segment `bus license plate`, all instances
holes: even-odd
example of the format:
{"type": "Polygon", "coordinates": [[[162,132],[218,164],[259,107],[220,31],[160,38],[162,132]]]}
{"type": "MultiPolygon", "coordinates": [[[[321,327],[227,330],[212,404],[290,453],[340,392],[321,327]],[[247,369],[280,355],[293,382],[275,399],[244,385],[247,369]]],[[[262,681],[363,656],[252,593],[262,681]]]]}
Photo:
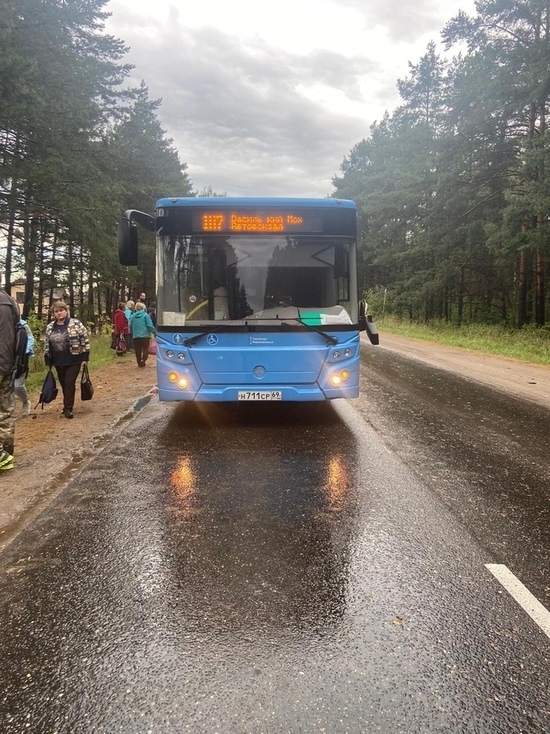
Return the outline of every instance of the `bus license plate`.
{"type": "Polygon", "coordinates": [[[259,401],[278,400],[282,400],[282,391],[238,391],[238,401],[259,401]]]}

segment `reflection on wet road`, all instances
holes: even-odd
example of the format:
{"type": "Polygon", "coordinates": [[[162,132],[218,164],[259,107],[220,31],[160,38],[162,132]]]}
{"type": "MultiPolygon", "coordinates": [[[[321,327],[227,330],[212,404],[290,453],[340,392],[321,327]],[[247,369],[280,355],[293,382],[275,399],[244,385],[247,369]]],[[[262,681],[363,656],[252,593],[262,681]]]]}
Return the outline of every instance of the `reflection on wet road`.
{"type": "Polygon", "coordinates": [[[479,731],[542,731],[546,717],[548,640],[525,621],[522,611],[502,595],[482,565],[491,560],[450,513],[347,403],[333,405],[151,406],[3,553],[0,613],[3,632],[0,644],[1,728],[3,732],[365,732],[472,731],[479,724],[479,731]]]}
{"type": "Polygon", "coordinates": [[[166,510],[172,531],[169,555],[179,576],[183,573],[185,586],[184,615],[197,631],[213,627],[250,632],[266,625],[284,629],[321,628],[341,617],[345,603],[345,582],[350,549],[349,535],[353,533],[357,466],[349,431],[331,410],[316,408],[306,420],[291,428],[288,410],[274,409],[279,418],[274,423],[266,410],[208,409],[205,413],[190,406],[180,408],[159,437],[172,461],[167,465],[166,510]]]}

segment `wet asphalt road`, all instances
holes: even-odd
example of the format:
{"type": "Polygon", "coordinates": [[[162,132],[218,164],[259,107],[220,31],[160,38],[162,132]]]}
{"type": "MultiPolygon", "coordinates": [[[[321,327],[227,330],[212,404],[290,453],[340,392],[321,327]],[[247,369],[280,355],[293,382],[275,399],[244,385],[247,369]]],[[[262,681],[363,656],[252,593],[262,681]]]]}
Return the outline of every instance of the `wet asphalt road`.
{"type": "Polygon", "coordinates": [[[548,732],[550,728],[550,640],[484,567],[488,563],[504,563],[548,607],[550,538],[548,517],[550,413],[383,350],[367,349],[362,399],[328,405],[272,405],[208,408],[152,404],[0,556],[0,731],[4,733],[281,732],[548,732]]]}

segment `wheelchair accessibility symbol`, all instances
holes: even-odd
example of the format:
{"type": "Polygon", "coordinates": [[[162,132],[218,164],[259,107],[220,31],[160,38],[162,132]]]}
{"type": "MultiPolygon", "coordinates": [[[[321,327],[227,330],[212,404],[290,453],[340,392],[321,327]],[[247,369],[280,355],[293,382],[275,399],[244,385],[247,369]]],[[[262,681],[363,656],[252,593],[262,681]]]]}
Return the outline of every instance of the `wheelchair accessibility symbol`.
{"type": "Polygon", "coordinates": [[[207,338],[207,343],[210,345],[216,345],[218,342],[218,336],[214,334],[210,334],[207,338]]]}

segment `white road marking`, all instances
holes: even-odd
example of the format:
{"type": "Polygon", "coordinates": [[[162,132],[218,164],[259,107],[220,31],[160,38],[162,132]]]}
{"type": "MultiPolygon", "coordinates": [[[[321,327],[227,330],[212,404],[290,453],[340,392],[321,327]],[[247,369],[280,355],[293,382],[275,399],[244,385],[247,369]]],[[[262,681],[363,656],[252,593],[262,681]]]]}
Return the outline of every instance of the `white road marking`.
{"type": "Polygon", "coordinates": [[[550,639],[550,613],[504,564],[485,564],[486,568],[493,574],[502,585],[543,631],[550,639]]]}

